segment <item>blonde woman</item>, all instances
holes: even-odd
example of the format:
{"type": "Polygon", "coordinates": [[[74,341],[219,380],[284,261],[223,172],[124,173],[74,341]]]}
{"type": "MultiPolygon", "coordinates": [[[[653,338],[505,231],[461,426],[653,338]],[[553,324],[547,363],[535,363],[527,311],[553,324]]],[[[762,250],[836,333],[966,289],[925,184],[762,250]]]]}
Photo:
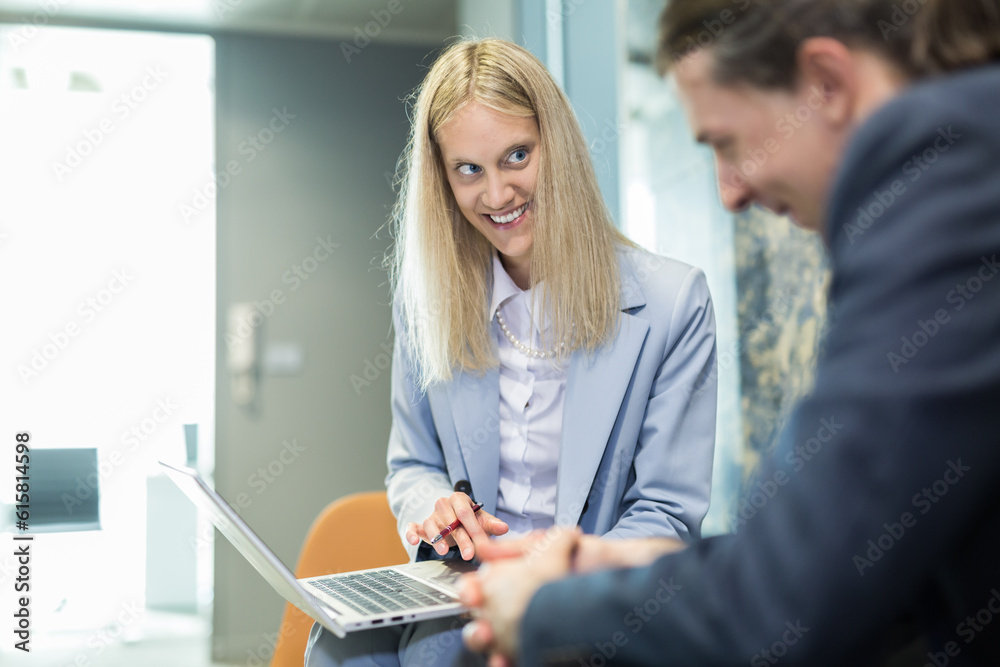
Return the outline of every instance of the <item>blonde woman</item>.
{"type": "MultiPolygon", "coordinates": [[[[714,314],[702,271],[638,249],[617,231],[602,201],[585,142],[568,102],[542,64],[522,47],[499,39],[455,43],[437,59],[417,94],[400,198],[394,216],[396,246],[389,260],[394,289],[395,346],[387,487],[403,541],[413,559],[452,557],[470,560],[487,538],[568,524],[607,538],[659,536],[693,540],[708,509],[716,417],[714,314]],[[461,527],[432,546],[431,540],[456,519],[461,527]]],[[[458,634],[463,621],[454,618],[369,631],[339,641],[315,626],[307,653],[307,665],[416,664],[448,665],[481,659],[464,651],[458,634]]]]}

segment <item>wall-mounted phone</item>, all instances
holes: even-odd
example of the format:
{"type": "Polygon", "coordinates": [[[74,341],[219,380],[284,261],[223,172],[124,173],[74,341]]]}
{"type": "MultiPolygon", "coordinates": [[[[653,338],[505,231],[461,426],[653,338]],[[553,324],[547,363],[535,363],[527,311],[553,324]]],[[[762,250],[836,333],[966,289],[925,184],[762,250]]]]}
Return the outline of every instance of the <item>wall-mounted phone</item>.
{"type": "Polygon", "coordinates": [[[229,307],[227,315],[227,328],[225,339],[227,350],[227,365],[231,379],[231,393],[235,404],[239,406],[251,406],[256,398],[260,372],[259,365],[265,318],[251,303],[236,303],[229,307]]]}

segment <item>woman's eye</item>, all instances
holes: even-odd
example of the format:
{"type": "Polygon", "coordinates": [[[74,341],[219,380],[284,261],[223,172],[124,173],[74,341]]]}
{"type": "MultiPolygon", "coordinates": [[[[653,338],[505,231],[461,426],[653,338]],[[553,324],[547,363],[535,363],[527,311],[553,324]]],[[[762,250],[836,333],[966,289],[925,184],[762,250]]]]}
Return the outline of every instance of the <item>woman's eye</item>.
{"type": "Polygon", "coordinates": [[[523,149],[517,149],[511,153],[509,158],[509,162],[513,163],[517,163],[522,162],[526,160],[528,156],[527,150],[523,149]]]}
{"type": "Polygon", "coordinates": [[[458,167],[458,172],[462,175],[474,175],[480,172],[481,168],[476,165],[470,164],[463,164],[458,167]]]}

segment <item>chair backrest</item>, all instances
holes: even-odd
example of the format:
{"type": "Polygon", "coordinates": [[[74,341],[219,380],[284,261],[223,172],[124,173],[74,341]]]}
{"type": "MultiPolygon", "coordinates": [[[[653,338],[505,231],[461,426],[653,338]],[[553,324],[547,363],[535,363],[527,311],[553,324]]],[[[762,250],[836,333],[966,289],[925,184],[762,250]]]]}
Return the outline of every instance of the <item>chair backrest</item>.
{"type": "MultiPolygon", "coordinates": [[[[385,491],[356,493],[334,501],[323,510],[310,528],[301,552],[296,570],[296,577],[301,578],[405,563],[409,559],[396,530],[396,521],[390,509],[385,491]]],[[[292,605],[287,603],[271,667],[301,667],[303,660],[312,619],[292,605]]]]}

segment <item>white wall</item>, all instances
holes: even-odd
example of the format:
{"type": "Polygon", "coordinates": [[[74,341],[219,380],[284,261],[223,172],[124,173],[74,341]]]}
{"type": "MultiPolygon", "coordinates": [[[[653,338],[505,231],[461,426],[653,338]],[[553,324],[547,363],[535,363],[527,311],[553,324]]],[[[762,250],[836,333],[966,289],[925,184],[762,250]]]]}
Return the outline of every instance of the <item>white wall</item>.
{"type": "Polygon", "coordinates": [[[462,36],[475,38],[498,37],[516,41],[515,28],[515,0],[459,0],[458,7],[458,27],[462,36]]]}

